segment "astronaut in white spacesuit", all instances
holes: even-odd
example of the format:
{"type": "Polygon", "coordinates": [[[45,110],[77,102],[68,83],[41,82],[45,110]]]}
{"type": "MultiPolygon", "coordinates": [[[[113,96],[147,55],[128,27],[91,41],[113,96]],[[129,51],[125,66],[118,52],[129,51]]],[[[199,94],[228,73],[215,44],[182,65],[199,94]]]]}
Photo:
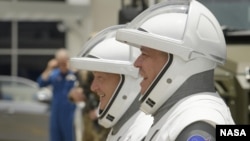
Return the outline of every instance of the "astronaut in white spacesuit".
{"type": "Polygon", "coordinates": [[[98,123],[106,128],[111,128],[106,141],[138,141],[144,138],[153,122],[153,117],[139,110],[140,85],[139,84],[141,80],[139,76],[139,70],[133,66],[133,62],[140,54],[140,50],[119,42],[115,40],[115,33],[117,29],[125,28],[125,25],[116,25],[103,30],[96,35],[84,45],[83,49],[77,57],[71,58],[71,62],[72,66],[78,69],[91,71],[93,73],[94,77],[93,81],[91,85],[91,90],[95,92],[100,97],[98,123]]]}
{"type": "Polygon", "coordinates": [[[216,91],[214,85],[214,70],[219,64],[223,64],[226,60],[226,45],[222,30],[217,20],[214,16],[207,8],[197,1],[193,0],[187,1],[178,1],[165,1],[152,6],[139,15],[133,20],[129,24],[126,29],[119,29],[116,34],[116,39],[120,41],[141,49],[141,54],[134,63],[135,67],[139,68],[140,75],[144,78],[141,82],[141,96],[140,100],[141,104],[140,109],[147,114],[151,114],[154,118],[154,122],[147,135],[144,141],[192,141],[196,140],[203,141],[207,140],[212,141],[216,140],[215,133],[216,124],[235,124],[227,105],[216,91]]]}

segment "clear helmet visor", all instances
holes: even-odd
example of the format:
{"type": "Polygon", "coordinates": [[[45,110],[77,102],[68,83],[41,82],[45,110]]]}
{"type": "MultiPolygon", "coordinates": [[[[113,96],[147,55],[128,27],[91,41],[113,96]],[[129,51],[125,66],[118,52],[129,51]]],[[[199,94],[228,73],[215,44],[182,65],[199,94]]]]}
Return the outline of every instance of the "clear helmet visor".
{"type": "Polygon", "coordinates": [[[134,68],[133,66],[133,62],[135,59],[140,53],[139,49],[134,48],[129,46],[129,45],[116,41],[115,36],[117,29],[120,29],[125,27],[125,25],[116,25],[103,30],[103,31],[99,32],[95,37],[90,39],[83,47],[81,52],[75,57],[71,58],[71,64],[74,68],[79,69],[83,69],[91,71],[98,71],[110,73],[122,74],[129,75],[134,77],[138,77],[138,69],[134,68]]]}
{"type": "Polygon", "coordinates": [[[121,29],[117,31],[116,38],[117,40],[131,45],[137,47],[143,46],[173,54],[178,56],[186,61],[201,57],[214,61],[220,64],[223,64],[226,58],[225,40],[220,24],[214,16],[208,9],[198,2],[194,0],[178,0],[176,1],[166,1],[162,2],[150,7],[139,15],[132,21],[128,25],[126,29],[121,29]]]}
{"type": "Polygon", "coordinates": [[[144,11],[139,15],[132,20],[128,25],[127,28],[137,29],[141,27],[147,20],[158,15],[169,13],[169,14],[178,13],[186,14],[188,13],[189,3],[190,3],[189,0],[174,0],[172,1],[167,1],[161,2],[149,8],[144,11]]]}
{"type": "Polygon", "coordinates": [[[173,54],[181,54],[180,56],[186,60],[191,56],[189,56],[192,51],[193,50],[182,45],[183,43],[183,39],[187,22],[188,13],[189,5],[189,0],[185,0],[183,1],[165,1],[155,5],[149,8],[136,17],[136,18],[129,23],[126,29],[118,30],[116,37],[118,41],[124,42],[136,47],[140,47],[143,46],[173,54]]]}

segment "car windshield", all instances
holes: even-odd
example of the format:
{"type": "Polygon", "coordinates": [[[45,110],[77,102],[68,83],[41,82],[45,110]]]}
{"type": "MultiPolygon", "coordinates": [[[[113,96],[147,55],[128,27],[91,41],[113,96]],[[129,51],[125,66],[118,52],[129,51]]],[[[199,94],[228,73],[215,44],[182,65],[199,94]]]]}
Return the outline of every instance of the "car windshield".
{"type": "Polygon", "coordinates": [[[22,101],[33,101],[35,97],[34,97],[36,92],[38,91],[38,85],[34,82],[27,79],[22,78],[12,77],[0,76],[0,88],[1,98],[5,100],[22,101]]]}

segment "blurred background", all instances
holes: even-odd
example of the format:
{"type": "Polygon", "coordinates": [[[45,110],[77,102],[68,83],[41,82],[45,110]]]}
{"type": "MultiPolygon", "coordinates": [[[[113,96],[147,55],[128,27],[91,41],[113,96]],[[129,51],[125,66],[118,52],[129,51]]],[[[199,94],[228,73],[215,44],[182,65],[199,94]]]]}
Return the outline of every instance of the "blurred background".
{"type": "MultiPolygon", "coordinates": [[[[81,47],[89,38],[92,34],[112,25],[127,23],[137,15],[148,7],[163,0],[0,0],[0,141],[31,141],[35,139],[37,141],[48,141],[48,127],[49,105],[51,98],[51,92],[49,88],[39,88],[36,82],[37,77],[41,74],[50,59],[54,57],[55,51],[60,48],[67,48],[70,52],[70,56],[75,56],[79,52],[81,47]]],[[[220,23],[224,33],[227,45],[227,61],[225,65],[218,68],[215,72],[215,87],[228,104],[235,120],[239,124],[250,124],[250,22],[250,0],[198,0],[209,8],[214,14],[220,23]]]]}

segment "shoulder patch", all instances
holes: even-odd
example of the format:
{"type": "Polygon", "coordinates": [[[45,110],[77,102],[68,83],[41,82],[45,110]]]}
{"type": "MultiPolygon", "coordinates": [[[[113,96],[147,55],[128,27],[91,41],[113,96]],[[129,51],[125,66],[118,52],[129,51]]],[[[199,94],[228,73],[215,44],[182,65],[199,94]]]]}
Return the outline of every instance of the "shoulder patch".
{"type": "Polygon", "coordinates": [[[208,138],[206,138],[201,135],[193,135],[189,137],[187,141],[210,141],[210,139],[208,138]]]}

